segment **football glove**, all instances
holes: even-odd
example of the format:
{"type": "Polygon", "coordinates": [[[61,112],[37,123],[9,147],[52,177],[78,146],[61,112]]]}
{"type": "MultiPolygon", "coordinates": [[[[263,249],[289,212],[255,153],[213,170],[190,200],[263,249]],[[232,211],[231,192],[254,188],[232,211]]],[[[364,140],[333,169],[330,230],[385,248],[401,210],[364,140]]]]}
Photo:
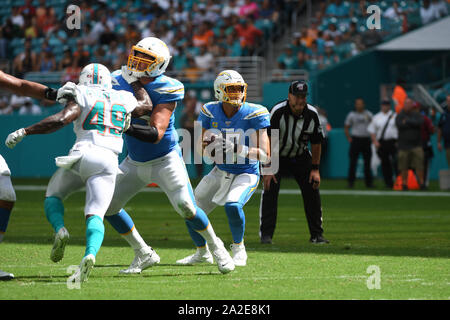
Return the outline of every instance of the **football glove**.
{"type": "Polygon", "coordinates": [[[26,135],[25,129],[23,128],[20,129],[15,131],[9,134],[5,142],[5,145],[9,148],[14,148],[16,144],[23,140],[23,139],[26,135]]]}
{"type": "Polygon", "coordinates": [[[134,82],[138,81],[138,78],[134,76],[133,71],[128,70],[127,66],[122,66],[121,70],[122,74],[122,78],[129,84],[133,83],[134,82]]]}
{"type": "Polygon", "coordinates": [[[76,84],[72,82],[67,82],[65,85],[58,89],[57,94],[56,101],[63,105],[67,104],[69,98],[74,98],[72,99],[76,100],[76,84]]]}

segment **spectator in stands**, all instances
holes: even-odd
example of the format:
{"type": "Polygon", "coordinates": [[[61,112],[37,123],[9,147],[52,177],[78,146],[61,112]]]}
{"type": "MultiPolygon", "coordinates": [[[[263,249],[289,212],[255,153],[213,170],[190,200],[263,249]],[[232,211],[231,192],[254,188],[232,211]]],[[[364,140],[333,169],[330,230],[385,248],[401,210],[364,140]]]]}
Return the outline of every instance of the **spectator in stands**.
{"type": "Polygon", "coordinates": [[[94,45],[98,43],[99,40],[101,40],[101,35],[104,33],[108,33],[113,31],[115,27],[111,20],[107,20],[107,16],[102,14],[100,20],[94,24],[88,36],[90,40],[90,44],[94,45]]]}
{"type": "Polygon", "coordinates": [[[10,99],[9,102],[9,107],[13,112],[19,110],[25,103],[29,98],[24,96],[19,96],[15,94],[13,94],[10,99]]]}
{"type": "Polygon", "coordinates": [[[32,99],[26,96],[24,104],[20,107],[19,111],[19,115],[40,115],[42,112],[40,107],[34,103],[32,99]]]}
{"type": "Polygon", "coordinates": [[[41,72],[48,72],[55,71],[56,69],[56,63],[54,55],[51,48],[49,47],[45,51],[41,51],[39,60],[38,69],[41,72]]]}
{"type": "Polygon", "coordinates": [[[325,15],[329,17],[336,17],[337,13],[337,0],[330,0],[328,5],[326,6],[325,15]]]}
{"type": "Polygon", "coordinates": [[[343,18],[348,17],[350,14],[350,5],[346,2],[348,1],[337,0],[336,3],[336,17],[343,18]]]}
{"type": "Polygon", "coordinates": [[[249,19],[241,19],[240,23],[235,28],[239,37],[241,41],[241,45],[244,50],[244,54],[250,56],[254,54],[260,42],[263,35],[262,31],[254,26],[253,21],[249,19]]]}
{"type": "Polygon", "coordinates": [[[407,182],[408,180],[408,172],[410,168],[414,169],[420,185],[421,189],[425,189],[424,180],[424,170],[423,166],[424,162],[424,157],[422,145],[421,127],[424,121],[422,116],[414,107],[414,101],[406,97],[403,109],[396,117],[396,125],[398,129],[398,168],[400,172],[402,180],[402,190],[408,190],[407,182]]]}
{"type": "Polygon", "coordinates": [[[212,24],[207,21],[203,21],[196,29],[196,31],[193,37],[193,43],[195,47],[207,46],[211,44],[212,39],[214,35],[214,31],[212,29],[212,24]]]}
{"type": "Polygon", "coordinates": [[[307,60],[306,55],[303,51],[298,51],[297,56],[296,54],[297,60],[296,64],[298,69],[301,69],[308,70],[307,60]]]}
{"type": "Polygon", "coordinates": [[[38,16],[36,16],[36,25],[39,30],[45,35],[49,31],[55,27],[57,23],[55,14],[54,10],[50,7],[46,7],[45,10],[44,14],[42,14],[38,16]]]}
{"type": "Polygon", "coordinates": [[[304,26],[301,30],[301,34],[300,41],[303,46],[307,48],[311,47],[312,43],[314,39],[313,38],[309,36],[307,27],[306,29],[304,26]]]}
{"type": "Polygon", "coordinates": [[[245,0],[244,4],[240,7],[239,14],[242,18],[258,19],[259,17],[259,8],[256,2],[255,2],[251,0],[245,0]]]}
{"type": "Polygon", "coordinates": [[[227,51],[226,55],[234,57],[238,56],[242,56],[242,48],[239,40],[236,36],[234,32],[229,34],[226,37],[225,44],[227,51]]]}
{"type": "Polygon", "coordinates": [[[13,6],[12,8],[11,19],[10,17],[12,24],[13,24],[21,28],[23,28],[25,24],[25,20],[23,15],[19,12],[19,7],[15,6],[13,6]]]}
{"type": "Polygon", "coordinates": [[[176,23],[178,24],[182,24],[186,23],[189,19],[189,13],[187,9],[186,11],[182,1],[180,1],[177,6],[176,9],[176,10],[172,16],[176,23]]]}
{"type": "Polygon", "coordinates": [[[270,21],[273,23],[277,23],[279,19],[280,15],[280,13],[275,7],[271,5],[271,1],[269,0],[263,0],[262,4],[261,5],[261,9],[259,12],[259,18],[262,19],[270,21]]]}
{"type": "Polygon", "coordinates": [[[36,9],[32,4],[33,0],[25,0],[25,4],[19,8],[19,13],[23,15],[26,18],[30,18],[36,15],[36,9]]]}
{"type": "Polygon", "coordinates": [[[297,58],[291,46],[292,45],[286,45],[283,53],[279,56],[277,60],[279,70],[280,69],[297,69],[298,67],[297,62],[297,58]]]}
{"type": "Polygon", "coordinates": [[[450,170],[450,94],[448,94],[446,98],[446,106],[443,113],[440,118],[438,126],[437,140],[438,144],[437,146],[440,153],[444,149],[446,153],[447,165],[450,170]],[[444,143],[442,145],[442,139],[444,143]]]}
{"type": "Polygon", "coordinates": [[[82,39],[78,39],[77,41],[77,45],[76,49],[73,54],[74,59],[77,61],[77,65],[81,67],[86,65],[88,64],[90,60],[90,56],[89,51],[88,52],[85,48],[84,42],[82,39]]]}
{"type": "Polygon", "coordinates": [[[200,79],[202,71],[202,69],[198,67],[194,59],[194,58],[189,55],[187,57],[187,65],[183,70],[183,74],[186,79],[191,82],[195,82],[200,79]]]}
{"type": "Polygon", "coordinates": [[[325,52],[323,56],[323,58],[321,62],[321,68],[326,68],[339,62],[340,59],[338,55],[334,53],[333,46],[335,45],[331,44],[326,44],[325,47],[325,52]]]}
{"type": "Polygon", "coordinates": [[[397,114],[400,113],[403,108],[405,99],[407,98],[407,94],[405,88],[406,82],[401,78],[400,77],[397,81],[396,85],[393,90],[392,99],[394,103],[394,109],[397,114]]]}
{"type": "Polygon", "coordinates": [[[70,65],[66,66],[63,70],[61,80],[62,85],[68,81],[70,81],[76,83],[78,82],[79,75],[81,71],[81,67],[78,65],[77,60],[73,59],[70,65]]]}
{"type": "Polygon", "coordinates": [[[390,7],[384,11],[383,16],[385,18],[393,20],[400,19],[402,15],[402,10],[399,8],[398,3],[397,1],[394,1],[390,7]]]}
{"type": "Polygon", "coordinates": [[[357,23],[355,22],[351,22],[348,29],[346,31],[342,36],[342,40],[345,42],[348,42],[353,40],[357,37],[359,36],[359,32],[357,28],[357,23]]]}
{"type": "Polygon", "coordinates": [[[431,120],[428,116],[428,107],[421,108],[421,106],[417,101],[414,104],[415,111],[421,113],[423,117],[423,123],[421,128],[421,132],[422,146],[424,154],[424,162],[423,166],[424,170],[424,186],[428,188],[429,182],[429,169],[431,161],[434,155],[432,146],[431,141],[431,136],[435,133],[435,129],[431,120]]]}
{"type": "Polygon", "coordinates": [[[394,181],[393,177],[397,177],[397,147],[398,131],[395,122],[396,113],[391,108],[391,104],[389,100],[383,100],[381,104],[381,110],[373,118],[368,128],[369,134],[370,132],[372,142],[375,146],[376,152],[381,161],[381,165],[382,173],[385,185],[388,189],[392,189],[394,185],[394,181]]]}
{"type": "Polygon", "coordinates": [[[213,54],[209,51],[207,46],[202,46],[201,48],[200,46],[200,50],[199,54],[194,57],[195,62],[196,66],[201,69],[205,72],[203,74],[212,70],[214,66],[214,58],[213,54]]]}
{"type": "Polygon", "coordinates": [[[25,73],[33,71],[37,69],[38,65],[38,58],[36,54],[31,49],[31,40],[25,40],[25,50],[14,58],[13,65],[13,72],[15,76],[22,79],[25,73]]]}
{"type": "Polygon", "coordinates": [[[435,12],[436,18],[439,19],[448,15],[448,10],[446,2],[443,0],[432,0],[430,5],[431,7],[435,12]]]}
{"type": "Polygon", "coordinates": [[[332,23],[331,22],[328,26],[328,29],[324,31],[324,37],[325,35],[329,36],[332,40],[333,39],[337,36],[342,34],[341,33],[337,28],[336,24],[332,23]]]}
{"type": "Polygon", "coordinates": [[[2,28],[2,33],[4,38],[10,40],[14,38],[19,38],[23,37],[23,29],[17,25],[13,24],[10,18],[9,17],[6,21],[5,25],[2,28]]]}
{"type": "Polygon", "coordinates": [[[295,32],[293,35],[292,39],[290,44],[296,56],[299,51],[304,51],[305,49],[301,42],[301,33],[299,32],[295,32]]]}
{"type": "Polygon", "coordinates": [[[32,39],[36,38],[40,35],[40,31],[37,26],[35,17],[30,17],[32,18],[27,18],[25,21],[24,33],[24,37],[27,39],[32,39]]]}
{"type": "Polygon", "coordinates": [[[7,96],[0,96],[0,115],[9,115],[13,113],[13,111],[14,111],[12,107],[9,103],[9,97],[7,96]]]}
{"type": "Polygon", "coordinates": [[[439,18],[438,14],[433,6],[431,6],[430,0],[423,0],[423,4],[421,8],[420,9],[420,13],[422,24],[424,25],[436,20],[439,18]]]}
{"type": "Polygon", "coordinates": [[[311,21],[310,25],[307,30],[308,38],[312,40],[316,40],[318,38],[320,30],[319,29],[319,25],[317,20],[313,18],[311,21]]]}
{"type": "Polygon", "coordinates": [[[222,17],[226,18],[232,15],[237,16],[239,16],[240,8],[237,4],[237,0],[228,0],[230,1],[226,2],[222,9],[222,17]]]}
{"type": "Polygon", "coordinates": [[[348,184],[349,188],[353,188],[356,177],[357,161],[360,154],[362,154],[364,162],[364,174],[366,187],[373,188],[373,179],[371,169],[371,159],[372,155],[370,134],[368,130],[368,127],[372,120],[373,116],[371,112],[365,109],[365,101],[361,98],[357,98],[355,101],[355,111],[352,111],[346,116],[344,128],[345,134],[350,144],[349,156],[350,158],[350,163],[348,175],[348,184]]]}

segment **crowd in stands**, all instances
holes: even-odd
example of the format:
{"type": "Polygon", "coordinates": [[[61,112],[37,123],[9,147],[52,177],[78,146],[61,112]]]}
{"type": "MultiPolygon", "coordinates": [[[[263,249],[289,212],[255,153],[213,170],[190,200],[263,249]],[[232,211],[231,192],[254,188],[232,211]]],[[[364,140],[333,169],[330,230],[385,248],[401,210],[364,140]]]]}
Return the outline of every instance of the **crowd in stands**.
{"type": "MultiPolygon", "coordinates": [[[[131,46],[144,37],[155,36],[161,39],[169,46],[172,56],[176,57],[169,66],[168,71],[185,72],[188,79],[194,81],[208,73],[214,65],[214,59],[219,56],[236,56],[263,55],[265,42],[282,29],[280,24],[285,24],[289,9],[284,0],[230,0],[226,1],[212,0],[154,0],[150,1],[136,0],[83,0],[79,1],[53,0],[7,0],[7,6],[0,8],[0,59],[12,60],[12,73],[19,77],[30,71],[50,72],[55,71],[63,71],[62,82],[75,79],[81,67],[92,61],[104,64],[113,71],[125,63],[131,46]],[[81,18],[80,29],[72,29],[66,22],[74,13],[66,8],[73,3],[80,8],[81,18]]],[[[290,5],[297,6],[302,0],[288,1],[290,5]]]]}
{"type": "Polygon", "coordinates": [[[312,72],[326,68],[342,60],[356,55],[365,50],[391,38],[432,22],[448,15],[450,11],[450,1],[444,0],[405,0],[401,1],[391,0],[376,1],[360,0],[329,0],[321,2],[308,25],[295,32],[292,37],[292,42],[285,47],[283,52],[277,58],[278,68],[284,70],[288,74],[289,70],[302,69],[312,72]],[[381,29],[367,29],[367,18],[372,15],[372,11],[368,12],[367,8],[372,5],[377,5],[381,10],[381,29]]]}

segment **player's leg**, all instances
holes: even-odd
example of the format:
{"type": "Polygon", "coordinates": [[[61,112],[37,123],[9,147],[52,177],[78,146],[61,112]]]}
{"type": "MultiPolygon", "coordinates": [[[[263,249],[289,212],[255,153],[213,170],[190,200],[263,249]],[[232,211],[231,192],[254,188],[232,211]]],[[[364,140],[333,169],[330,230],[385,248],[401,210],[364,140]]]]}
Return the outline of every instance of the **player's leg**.
{"type": "MultiPolygon", "coordinates": [[[[197,186],[194,193],[196,204],[208,215],[217,205],[212,202],[212,198],[219,188],[220,186],[220,181],[217,168],[215,167],[207,176],[203,177],[197,186]]],[[[185,265],[187,264],[192,265],[204,262],[213,263],[213,258],[207,246],[206,241],[199,233],[194,230],[188,222],[186,222],[188,231],[197,249],[195,253],[177,261],[176,263],[185,265]]]]}
{"type": "Polygon", "coordinates": [[[67,230],[64,226],[64,208],[63,201],[68,195],[84,186],[84,183],[80,177],[74,172],[70,170],[59,168],[52,177],[47,188],[45,201],[44,202],[44,208],[47,219],[52,226],[55,232],[54,242],[50,256],[50,258],[53,262],[57,262],[63,259],[65,247],[69,240],[69,234],[67,230]]]}
{"type": "Polygon", "coordinates": [[[245,222],[245,214],[243,208],[254,193],[259,183],[259,176],[254,174],[246,174],[241,174],[235,177],[230,187],[225,204],[225,210],[228,220],[233,239],[233,243],[231,245],[232,255],[235,265],[240,266],[246,266],[247,256],[244,244],[245,222]]]}
{"type": "Polygon", "coordinates": [[[201,235],[206,241],[218,265],[219,271],[226,273],[234,270],[234,264],[229,254],[225,249],[221,240],[217,237],[211,224],[206,214],[196,203],[193,192],[184,163],[180,154],[176,151],[173,151],[167,155],[164,161],[155,166],[151,180],[158,184],[166,194],[175,210],[185,221],[190,227],[201,235]]]}
{"type": "MultiPolygon", "coordinates": [[[[3,162],[3,166],[0,164],[0,222],[0,243],[2,242],[5,232],[6,232],[12,209],[16,200],[16,196],[11,182],[9,169],[1,156],[0,157],[0,161],[3,162]]],[[[14,274],[0,270],[0,280],[10,280],[14,278],[14,274]]]]}
{"type": "Polygon", "coordinates": [[[127,157],[119,166],[119,173],[116,178],[114,194],[113,198],[105,216],[105,218],[111,225],[133,249],[135,253],[134,259],[128,268],[120,271],[120,273],[139,273],[143,270],[151,266],[160,262],[160,258],[154,250],[145,243],[135,226],[134,222],[128,214],[123,208],[126,204],[131,199],[150,182],[150,175],[152,168],[150,164],[137,165],[127,157]]]}

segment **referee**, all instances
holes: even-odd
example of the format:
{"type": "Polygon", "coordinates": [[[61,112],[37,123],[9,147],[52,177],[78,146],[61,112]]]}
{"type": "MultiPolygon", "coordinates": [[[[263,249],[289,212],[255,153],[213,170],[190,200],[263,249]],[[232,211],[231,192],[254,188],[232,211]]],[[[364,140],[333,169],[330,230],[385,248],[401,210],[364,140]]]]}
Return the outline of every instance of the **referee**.
{"type": "Polygon", "coordinates": [[[306,102],[308,87],[304,81],[295,81],[290,84],[288,99],[276,104],[271,110],[271,131],[279,129],[279,150],[272,150],[279,153],[279,170],[274,174],[263,175],[264,188],[262,196],[260,211],[260,231],[261,243],[271,243],[276,225],[278,197],[282,176],[290,175],[294,177],[301,190],[307,220],[310,233],[310,242],[318,244],[330,242],[323,237],[321,200],[319,191],[320,181],[319,169],[321,150],[321,143],[324,137],[320,124],[317,110],[306,102]],[[311,153],[308,149],[309,141],[311,145],[311,153]]]}

